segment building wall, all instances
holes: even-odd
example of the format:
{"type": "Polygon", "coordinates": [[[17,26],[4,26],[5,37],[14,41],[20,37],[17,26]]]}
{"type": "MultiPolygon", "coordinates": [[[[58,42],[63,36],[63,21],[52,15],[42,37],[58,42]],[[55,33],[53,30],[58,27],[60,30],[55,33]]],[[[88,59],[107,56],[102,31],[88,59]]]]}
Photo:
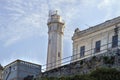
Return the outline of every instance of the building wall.
{"type": "Polygon", "coordinates": [[[106,53],[100,54],[96,56],[91,57],[76,61],[66,65],[50,70],[42,73],[41,77],[59,77],[57,78],[61,77],[72,76],[82,74],[87,74],[93,71],[93,70],[97,70],[96,69],[104,67],[105,68],[115,68],[120,71],[120,66],[119,68],[120,64],[120,55],[118,55],[118,53],[120,50],[120,49],[114,49],[114,53],[113,54],[110,54],[106,53]],[[106,57],[110,59],[112,57],[113,57],[112,62],[113,60],[113,63],[105,62],[106,61],[105,58],[106,57]],[[114,57],[113,55],[114,54],[114,57]]]}
{"type": "Polygon", "coordinates": [[[41,71],[41,66],[36,66],[38,65],[31,64],[24,62],[20,62],[18,65],[17,74],[18,78],[23,78],[21,80],[23,80],[24,77],[27,77],[28,75],[36,77],[39,75],[40,75],[41,71]]]}
{"type": "Polygon", "coordinates": [[[120,70],[120,41],[120,17],[118,17],[111,20],[109,20],[103,23],[90,28],[85,30],[81,31],[77,28],[72,38],[73,42],[73,50],[72,61],[66,61],[70,63],[65,65],[64,65],[57,68],[52,69],[48,71],[42,73],[42,77],[56,77],[67,76],[71,76],[81,74],[85,74],[90,72],[98,68],[104,67],[115,68],[119,70],[120,70]],[[118,29],[118,45],[116,47],[112,48],[112,37],[117,34],[115,34],[115,30],[113,30],[117,27],[118,29]],[[99,40],[101,41],[100,50],[100,52],[95,52],[95,49],[96,41],[100,41],[99,40]],[[80,48],[81,46],[85,46],[85,54],[82,58],[80,55],[80,48]],[[107,61],[106,59],[107,57],[107,61]]]}
{"type": "Polygon", "coordinates": [[[18,60],[14,62],[9,64],[10,65],[5,66],[4,70],[3,71],[3,80],[22,80],[29,75],[29,76],[33,76],[36,77],[41,74],[41,66],[39,65],[34,64],[27,62],[19,60],[18,60]]]}
{"type": "Polygon", "coordinates": [[[2,80],[2,71],[4,70],[0,70],[0,80],[2,80]]]}
{"type": "Polygon", "coordinates": [[[10,80],[16,77],[17,77],[17,69],[18,67],[16,62],[11,65],[6,66],[3,71],[3,80],[10,80]]]}
{"type": "MultiPolygon", "coordinates": [[[[85,34],[88,32],[86,32],[79,34],[79,31],[78,33],[74,33],[74,35],[73,38],[73,55],[72,60],[75,61],[81,59],[80,56],[80,48],[81,46],[85,46],[85,54],[84,58],[87,57],[88,57],[95,54],[94,50],[95,48],[96,41],[100,41],[99,40],[101,41],[101,47],[102,45],[101,50],[100,54],[101,53],[106,52],[107,51],[107,48],[111,48],[112,45],[108,43],[112,43],[112,36],[114,36],[114,29],[116,25],[111,25],[113,26],[106,27],[102,29],[98,30],[99,29],[95,29],[97,30],[89,34],[85,34]],[[78,37],[76,38],[74,38],[74,37],[78,37]],[[105,48],[106,50],[104,50],[105,48]],[[109,45],[106,45],[107,44],[109,45]]],[[[91,28],[91,30],[89,30],[89,32],[93,30],[94,29],[96,28],[91,28]]],[[[120,34],[119,32],[118,35],[120,41],[120,34]]],[[[120,25],[120,24],[117,24],[118,28],[120,25]]],[[[120,30],[118,31],[120,32],[120,30]]]]}

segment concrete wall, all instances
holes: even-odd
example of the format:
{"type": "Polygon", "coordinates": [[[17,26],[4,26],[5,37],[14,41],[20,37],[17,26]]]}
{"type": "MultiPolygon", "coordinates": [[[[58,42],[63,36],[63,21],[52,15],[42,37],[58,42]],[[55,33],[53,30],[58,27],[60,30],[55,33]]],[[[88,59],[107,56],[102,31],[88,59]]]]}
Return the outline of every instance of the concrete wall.
{"type": "Polygon", "coordinates": [[[29,75],[32,76],[36,77],[41,74],[41,66],[36,64],[31,63],[19,60],[17,60],[11,63],[6,66],[5,67],[3,71],[3,80],[22,80],[29,75]]]}
{"type": "Polygon", "coordinates": [[[41,66],[33,65],[34,64],[29,64],[25,62],[20,62],[18,65],[17,74],[18,78],[22,78],[20,79],[23,80],[23,78],[28,76],[28,75],[36,77],[39,75],[40,75],[41,71],[41,66]]]}
{"type": "MultiPolygon", "coordinates": [[[[88,55],[93,55],[95,52],[95,47],[96,41],[100,41],[99,40],[101,41],[101,47],[102,45],[101,50],[102,52],[102,50],[106,51],[103,49],[107,49],[106,50],[112,47],[112,45],[108,43],[112,43],[112,36],[114,36],[114,32],[115,34],[114,29],[116,26],[117,25],[113,25],[99,30],[97,30],[89,34],[82,36],[82,35],[87,33],[88,32],[84,33],[81,32],[81,34],[77,33],[76,34],[75,32],[73,37],[77,37],[78,38],[73,39],[73,55],[72,60],[75,61],[78,59],[80,59],[80,48],[81,46],[85,46],[85,56],[88,55]],[[109,45],[106,45],[107,44],[109,45]]],[[[119,33],[118,32],[119,39],[120,41],[120,33],[119,33]]],[[[117,24],[118,27],[120,27],[120,24],[117,24]]],[[[93,30],[94,28],[90,30],[89,31],[89,32],[93,30]]],[[[120,29],[119,31],[120,32],[120,29]]]]}
{"type": "Polygon", "coordinates": [[[82,74],[90,72],[92,70],[96,69],[98,67],[110,66],[112,67],[119,68],[120,58],[119,54],[120,52],[118,51],[120,46],[120,42],[119,42],[118,41],[118,46],[114,48],[112,48],[112,37],[117,34],[115,34],[115,28],[118,27],[118,31],[117,36],[118,34],[118,40],[120,41],[120,21],[120,17],[118,17],[111,20],[109,20],[101,24],[97,25],[93,27],[91,27],[85,30],[81,31],[77,28],[72,38],[73,42],[73,52],[72,59],[70,64],[59,67],[45,72],[42,75],[42,77],[54,77],[67,76],[74,75],[80,73],[82,74]],[[112,64],[105,64],[104,61],[104,56],[108,56],[110,60],[112,55],[113,58],[114,56],[114,65],[112,64]],[[95,47],[96,41],[100,41],[99,40],[101,41],[100,48],[100,52],[95,52],[95,47]],[[83,57],[80,56],[80,47],[83,47],[81,46],[85,46],[85,52],[83,57]],[[96,57],[95,59],[93,58],[96,57]],[[82,63],[84,64],[81,64],[82,63]]]}
{"type": "Polygon", "coordinates": [[[108,67],[115,68],[119,70],[120,70],[120,49],[116,48],[117,49],[111,50],[112,54],[109,54],[109,52],[106,52],[102,54],[100,54],[96,56],[92,56],[88,58],[85,58],[85,59],[74,62],[71,63],[57,68],[47,71],[42,73],[41,77],[58,77],[67,76],[71,76],[81,74],[86,74],[98,68],[103,67],[108,67]],[[104,59],[106,58],[104,57],[108,57],[109,59],[110,60],[114,62],[112,63],[106,62],[108,61],[104,59]],[[113,57],[112,59],[110,58],[113,57]]]}
{"type": "Polygon", "coordinates": [[[0,80],[2,80],[2,71],[4,70],[0,70],[0,80]]]}
{"type": "Polygon", "coordinates": [[[17,67],[18,69],[17,64],[15,61],[15,63],[11,65],[4,68],[3,73],[3,80],[10,80],[16,78],[17,78],[17,67]]]}

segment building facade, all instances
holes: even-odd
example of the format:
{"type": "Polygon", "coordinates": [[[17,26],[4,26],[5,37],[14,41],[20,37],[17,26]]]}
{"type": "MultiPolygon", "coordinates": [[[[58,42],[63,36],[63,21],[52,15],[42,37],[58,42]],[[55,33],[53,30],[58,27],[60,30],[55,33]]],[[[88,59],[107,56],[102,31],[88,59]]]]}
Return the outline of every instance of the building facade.
{"type": "Polygon", "coordinates": [[[0,64],[0,80],[2,80],[2,76],[3,68],[0,64]]]}
{"type": "Polygon", "coordinates": [[[65,24],[60,15],[58,15],[57,11],[53,11],[55,12],[50,12],[49,14],[49,18],[47,23],[48,27],[48,36],[49,36],[48,40],[48,44],[47,59],[47,70],[49,70],[57,67],[61,65],[62,51],[63,39],[64,29],[65,25],[64,27],[65,24]]]}
{"type": "Polygon", "coordinates": [[[4,67],[3,74],[3,79],[1,80],[24,80],[25,77],[29,76],[33,76],[35,78],[39,75],[41,74],[41,66],[39,65],[28,62],[26,62],[21,60],[17,60],[13,62],[4,67]]]}
{"type": "Polygon", "coordinates": [[[43,77],[61,77],[72,76],[80,74],[82,75],[84,74],[88,74],[92,71],[102,67],[109,68],[115,68],[120,71],[120,17],[119,17],[106,21],[105,22],[89,28],[85,30],[79,30],[79,28],[75,29],[75,31],[72,38],[73,42],[73,55],[69,57],[64,58],[63,60],[64,63],[68,63],[60,67],[47,71],[43,73],[43,77]],[[72,60],[69,59],[73,58],[72,59],[72,60]],[[66,62],[64,62],[65,59],[66,62]]]}
{"type": "Polygon", "coordinates": [[[82,31],[80,30],[79,29],[79,28],[76,29],[72,38],[73,42],[73,52],[72,61],[75,61],[86,58],[96,55],[104,53],[109,51],[110,50],[114,50],[112,49],[119,48],[120,46],[120,17],[119,17],[112,19],[98,25],[94,26],[82,31]]]}

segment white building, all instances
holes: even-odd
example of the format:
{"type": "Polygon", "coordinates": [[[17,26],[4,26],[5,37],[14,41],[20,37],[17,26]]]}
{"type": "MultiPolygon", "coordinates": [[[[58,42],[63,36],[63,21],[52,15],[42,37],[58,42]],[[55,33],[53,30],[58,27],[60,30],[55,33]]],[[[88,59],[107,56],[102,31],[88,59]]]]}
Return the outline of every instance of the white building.
{"type": "Polygon", "coordinates": [[[73,38],[72,36],[73,44],[73,54],[72,61],[76,61],[82,59],[92,56],[104,53],[109,51],[110,50],[114,50],[112,49],[119,48],[120,46],[120,41],[119,43],[120,39],[120,17],[119,17],[112,19],[98,25],[94,26],[82,31],[77,28],[74,33],[73,38]]]}
{"type": "Polygon", "coordinates": [[[61,65],[62,51],[63,40],[64,28],[65,27],[64,24],[65,24],[60,15],[58,15],[57,11],[53,11],[55,12],[50,12],[49,14],[49,18],[47,23],[48,27],[48,34],[49,36],[48,41],[48,45],[47,60],[47,70],[49,70],[60,66],[61,65]]]}

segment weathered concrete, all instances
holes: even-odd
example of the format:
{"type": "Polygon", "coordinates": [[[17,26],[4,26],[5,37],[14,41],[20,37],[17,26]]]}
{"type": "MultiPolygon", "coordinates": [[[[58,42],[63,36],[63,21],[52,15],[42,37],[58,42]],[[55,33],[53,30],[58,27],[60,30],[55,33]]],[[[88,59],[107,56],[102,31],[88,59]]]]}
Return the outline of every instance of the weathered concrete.
{"type": "MultiPolygon", "coordinates": [[[[118,68],[120,60],[119,55],[119,49],[118,49],[120,45],[120,17],[118,17],[113,19],[112,19],[100,24],[82,31],[77,28],[74,33],[73,38],[72,36],[73,44],[73,52],[72,59],[70,64],[66,65],[50,70],[43,73],[42,76],[53,77],[68,76],[78,74],[84,74],[89,72],[97,68],[102,67],[113,67],[118,68]],[[100,44],[98,46],[100,47],[98,52],[96,52],[97,47],[96,47],[96,42],[99,41],[100,41],[100,44]],[[113,42],[117,42],[117,44],[114,48],[112,45],[113,45],[113,42]],[[112,39],[116,36],[118,36],[116,39],[115,37],[116,41],[112,39]],[[82,49],[80,48],[84,46],[84,49],[82,49]],[[106,61],[104,61],[104,59],[109,59],[106,61]],[[82,53],[85,55],[80,55],[82,53]],[[117,39],[118,38],[118,41],[117,39]],[[84,51],[81,51],[82,50],[84,51]]],[[[56,62],[57,62],[57,60],[53,60],[56,62]]],[[[52,52],[51,55],[49,56],[52,56],[52,52]]],[[[54,49],[58,50],[55,48],[54,48],[54,49]]]]}
{"type": "Polygon", "coordinates": [[[2,76],[3,66],[0,65],[0,80],[2,80],[2,79],[3,74],[2,76]]]}
{"type": "Polygon", "coordinates": [[[65,24],[61,18],[61,16],[57,14],[57,12],[52,13],[54,12],[50,13],[47,25],[48,25],[48,36],[49,36],[48,40],[48,44],[47,59],[47,70],[49,70],[55,68],[59,66],[61,66],[62,53],[63,37],[64,29],[65,25],[63,24],[65,24]]]}
{"type": "Polygon", "coordinates": [[[71,76],[81,74],[85,74],[90,72],[96,69],[97,68],[104,67],[108,67],[115,68],[119,70],[120,70],[120,50],[118,48],[114,48],[114,49],[109,52],[109,51],[105,53],[97,55],[98,56],[94,56],[87,58],[86,58],[82,60],[71,63],[70,64],[59,67],[45,72],[43,73],[42,73],[41,77],[56,77],[67,76],[71,76]]]}
{"type": "MultiPolygon", "coordinates": [[[[113,19],[112,19],[98,25],[94,26],[82,31],[77,28],[74,33],[73,38],[72,36],[73,44],[73,55],[77,55],[75,56],[72,57],[73,62],[77,57],[79,59],[81,57],[80,54],[80,48],[83,46],[85,46],[85,51],[84,55],[94,54],[95,52],[95,46],[97,41],[101,41],[100,47],[101,45],[102,47],[100,49],[101,52],[102,50],[111,48],[112,44],[111,45],[112,41],[112,37],[116,34],[115,33],[114,29],[117,27],[118,27],[118,41],[120,41],[120,17],[118,17],[113,19]],[[106,45],[107,44],[109,45],[106,45]]],[[[120,45],[120,42],[118,42],[118,45],[120,45]]]]}
{"type": "Polygon", "coordinates": [[[3,79],[1,80],[22,80],[26,77],[29,76],[33,76],[35,78],[39,75],[41,74],[41,66],[36,64],[24,61],[20,60],[17,60],[5,66],[3,72],[3,79]]]}

